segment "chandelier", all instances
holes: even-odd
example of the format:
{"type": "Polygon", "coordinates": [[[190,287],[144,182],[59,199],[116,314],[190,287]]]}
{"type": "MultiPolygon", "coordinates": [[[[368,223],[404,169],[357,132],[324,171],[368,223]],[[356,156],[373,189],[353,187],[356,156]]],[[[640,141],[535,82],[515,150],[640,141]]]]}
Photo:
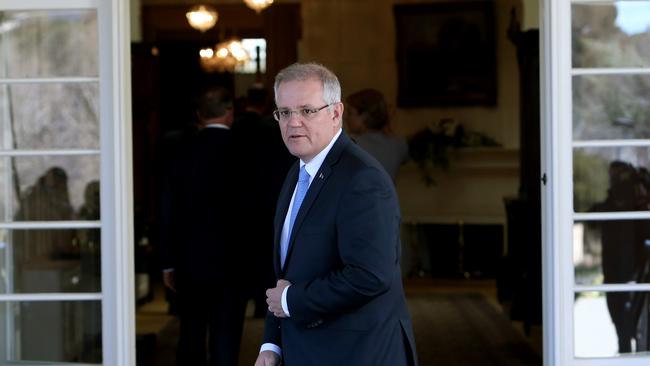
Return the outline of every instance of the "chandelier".
{"type": "Polygon", "coordinates": [[[257,12],[258,14],[273,3],[273,0],[244,0],[245,4],[249,7],[257,12]]]}
{"type": "Polygon", "coordinates": [[[202,5],[198,5],[191,8],[186,14],[187,19],[190,25],[194,28],[203,32],[204,32],[213,27],[216,23],[218,19],[218,15],[217,11],[213,8],[209,6],[202,5]]]}
{"type": "Polygon", "coordinates": [[[210,48],[200,49],[200,59],[201,67],[207,72],[233,72],[236,66],[244,63],[250,59],[248,52],[244,48],[242,44],[239,40],[232,40],[218,43],[214,50],[210,48]]]}

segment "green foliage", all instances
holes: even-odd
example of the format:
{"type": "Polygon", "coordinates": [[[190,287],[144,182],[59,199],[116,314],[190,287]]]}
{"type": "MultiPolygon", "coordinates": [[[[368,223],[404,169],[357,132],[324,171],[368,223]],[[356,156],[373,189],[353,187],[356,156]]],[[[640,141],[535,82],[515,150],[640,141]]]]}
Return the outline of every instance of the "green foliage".
{"type": "Polygon", "coordinates": [[[449,119],[443,119],[436,125],[432,127],[423,129],[415,133],[409,140],[409,150],[411,159],[418,165],[422,178],[427,186],[435,185],[436,181],[433,177],[433,172],[437,167],[445,171],[449,169],[450,165],[450,150],[463,147],[497,147],[501,145],[492,138],[482,133],[474,131],[466,132],[464,128],[460,125],[454,125],[453,120],[449,119]]]}
{"type": "Polygon", "coordinates": [[[609,183],[608,170],[609,163],[607,159],[598,155],[588,153],[582,150],[575,150],[573,155],[574,209],[577,212],[585,212],[589,210],[593,204],[605,200],[609,183]]]}
{"type": "MultiPolygon", "coordinates": [[[[574,122],[574,139],[579,140],[614,138],[650,138],[650,104],[648,98],[650,79],[647,75],[584,75],[573,77],[574,122]]],[[[645,32],[629,34],[619,27],[616,21],[618,15],[616,7],[612,4],[574,4],[572,8],[572,65],[577,68],[590,67],[648,67],[650,58],[650,33],[645,32]]]]}

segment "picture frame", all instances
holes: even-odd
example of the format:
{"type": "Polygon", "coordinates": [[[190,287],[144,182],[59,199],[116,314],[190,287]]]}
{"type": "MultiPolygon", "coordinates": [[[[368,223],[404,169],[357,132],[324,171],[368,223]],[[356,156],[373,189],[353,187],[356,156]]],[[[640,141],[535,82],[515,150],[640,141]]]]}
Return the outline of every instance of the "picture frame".
{"type": "Polygon", "coordinates": [[[398,71],[398,91],[397,101],[398,107],[407,108],[441,106],[496,106],[497,87],[494,6],[493,1],[456,1],[421,4],[394,4],[397,42],[396,52],[398,71]]]}

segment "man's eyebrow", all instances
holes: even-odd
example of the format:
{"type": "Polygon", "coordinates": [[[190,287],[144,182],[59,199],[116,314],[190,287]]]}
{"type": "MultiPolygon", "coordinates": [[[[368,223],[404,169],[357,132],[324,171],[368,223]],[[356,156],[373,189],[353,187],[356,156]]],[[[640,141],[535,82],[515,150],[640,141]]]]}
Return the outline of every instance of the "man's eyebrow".
{"type": "MultiPolygon", "coordinates": [[[[311,109],[315,108],[313,105],[309,104],[304,104],[297,107],[295,108],[298,109],[303,109],[308,108],[306,109],[311,109]]],[[[287,110],[292,108],[286,107],[277,107],[278,110],[287,110]]]]}

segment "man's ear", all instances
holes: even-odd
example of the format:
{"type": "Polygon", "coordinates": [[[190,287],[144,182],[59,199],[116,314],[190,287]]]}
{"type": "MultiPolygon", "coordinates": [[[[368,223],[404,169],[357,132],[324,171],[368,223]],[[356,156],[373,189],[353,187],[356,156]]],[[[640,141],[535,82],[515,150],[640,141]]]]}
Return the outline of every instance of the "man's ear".
{"type": "Polygon", "coordinates": [[[343,114],[344,110],[344,106],[342,102],[338,102],[340,103],[336,103],[333,107],[333,118],[338,121],[339,125],[342,124],[343,114]]]}

